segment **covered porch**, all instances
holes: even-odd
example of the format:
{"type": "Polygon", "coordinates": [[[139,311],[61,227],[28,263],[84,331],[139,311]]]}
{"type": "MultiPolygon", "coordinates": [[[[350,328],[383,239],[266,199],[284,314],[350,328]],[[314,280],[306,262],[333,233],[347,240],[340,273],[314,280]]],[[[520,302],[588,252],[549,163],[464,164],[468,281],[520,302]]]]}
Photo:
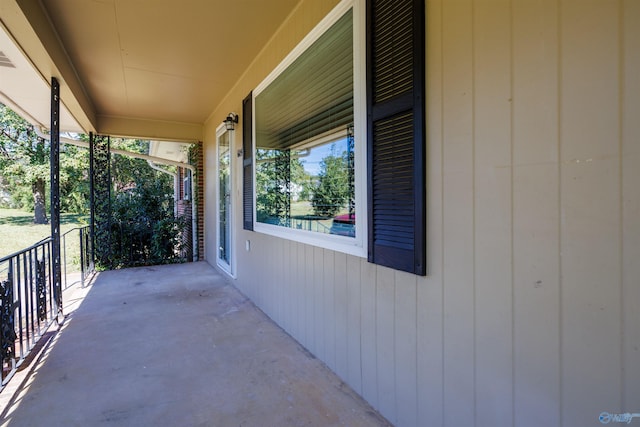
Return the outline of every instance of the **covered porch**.
{"type": "Polygon", "coordinates": [[[346,384],[397,427],[450,426],[585,427],[635,418],[640,411],[640,125],[640,6],[639,0],[551,0],[521,1],[467,0],[250,0],[241,2],[154,0],[0,0],[0,100],[52,135],[63,132],[92,134],[104,141],[121,136],[176,143],[196,143],[202,147],[202,169],[197,169],[194,198],[203,203],[201,264],[102,273],[60,331],[26,393],[10,404],[7,420],[12,425],[277,425],[384,425],[346,384]],[[293,159],[302,159],[311,143],[333,143],[353,137],[357,219],[355,237],[291,228],[293,159]],[[306,72],[292,72],[294,62],[311,57],[332,65],[335,49],[311,49],[319,39],[345,43],[344,104],[341,92],[322,90],[338,80],[323,72],[310,81],[306,72]],[[304,117],[282,88],[300,81],[306,84],[296,94],[333,94],[304,117]],[[261,128],[284,138],[311,123],[315,132],[305,140],[279,142],[280,157],[257,157],[268,145],[261,128]],[[283,195],[258,211],[258,164],[268,164],[279,173],[261,180],[283,195]],[[322,133],[319,119],[348,104],[336,116],[346,121],[322,133]],[[294,107],[258,128],[260,118],[286,104],[294,107]],[[59,120],[52,120],[51,98],[60,98],[59,120]],[[377,84],[398,64],[406,74],[389,73],[388,87],[377,84]],[[51,96],[54,81],[59,83],[60,97],[51,96]],[[253,303],[279,325],[275,328],[253,303]]]}
{"type": "Polygon", "coordinates": [[[207,263],[193,263],[102,272],[87,288],[73,287],[65,295],[65,323],[47,340],[42,349],[1,394],[2,426],[170,425],[189,426],[383,426],[390,425],[347,385],[267,317],[207,263]]]}

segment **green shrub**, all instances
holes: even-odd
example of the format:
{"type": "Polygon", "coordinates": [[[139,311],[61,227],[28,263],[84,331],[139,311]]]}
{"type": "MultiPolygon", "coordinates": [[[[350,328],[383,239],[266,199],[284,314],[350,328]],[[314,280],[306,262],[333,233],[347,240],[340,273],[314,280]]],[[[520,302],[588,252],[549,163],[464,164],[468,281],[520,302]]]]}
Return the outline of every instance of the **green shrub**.
{"type": "Polygon", "coordinates": [[[173,204],[173,181],[169,175],[150,170],[146,162],[131,162],[131,165],[121,166],[125,162],[120,162],[120,170],[114,168],[115,176],[122,175],[116,182],[116,190],[112,200],[111,239],[110,268],[114,268],[184,262],[182,257],[181,237],[185,224],[182,219],[174,217],[173,204]],[[131,167],[137,169],[127,178],[134,181],[125,186],[125,172],[131,171],[131,167]]]}

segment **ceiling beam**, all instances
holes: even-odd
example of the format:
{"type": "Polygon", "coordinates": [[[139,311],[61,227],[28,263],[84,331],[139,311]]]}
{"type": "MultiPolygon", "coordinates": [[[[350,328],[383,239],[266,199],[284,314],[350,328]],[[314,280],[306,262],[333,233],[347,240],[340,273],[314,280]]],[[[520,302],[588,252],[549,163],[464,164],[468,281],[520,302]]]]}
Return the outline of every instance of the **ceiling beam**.
{"type": "Polygon", "coordinates": [[[146,139],[178,141],[194,142],[203,140],[203,133],[204,129],[202,124],[162,121],[130,118],[107,116],[97,116],[97,133],[103,135],[119,136],[126,137],[146,139]]]}

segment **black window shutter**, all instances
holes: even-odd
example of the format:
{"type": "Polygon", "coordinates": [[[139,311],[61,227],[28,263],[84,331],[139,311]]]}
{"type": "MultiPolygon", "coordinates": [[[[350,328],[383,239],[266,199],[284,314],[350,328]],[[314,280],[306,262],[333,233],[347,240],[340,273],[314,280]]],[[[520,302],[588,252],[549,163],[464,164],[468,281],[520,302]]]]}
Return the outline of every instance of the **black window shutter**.
{"type": "Polygon", "coordinates": [[[253,158],[252,129],[253,124],[252,115],[253,108],[252,103],[252,93],[248,93],[250,94],[244,99],[242,104],[243,156],[243,229],[253,231],[253,158]]]}
{"type": "Polygon", "coordinates": [[[368,258],[370,262],[419,275],[426,275],[426,237],[425,118],[425,32],[424,23],[425,17],[424,0],[367,0],[367,78],[368,138],[367,144],[368,166],[368,258]]]}

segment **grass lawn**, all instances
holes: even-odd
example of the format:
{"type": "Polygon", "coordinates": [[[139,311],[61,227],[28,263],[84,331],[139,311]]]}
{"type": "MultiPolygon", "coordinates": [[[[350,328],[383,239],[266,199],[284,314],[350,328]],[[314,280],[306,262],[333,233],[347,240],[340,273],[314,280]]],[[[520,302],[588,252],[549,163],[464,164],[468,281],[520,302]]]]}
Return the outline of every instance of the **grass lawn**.
{"type": "MultiPolygon", "coordinates": [[[[33,224],[33,213],[12,209],[0,209],[0,258],[1,258],[26,248],[36,243],[41,240],[50,236],[51,230],[50,224],[40,225],[33,224]]],[[[88,217],[83,215],[71,214],[62,214],[61,215],[61,234],[76,227],[84,226],[88,224],[88,217]]],[[[67,237],[67,261],[70,267],[75,264],[79,265],[79,238],[77,233],[70,233],[67,237]]]]}

